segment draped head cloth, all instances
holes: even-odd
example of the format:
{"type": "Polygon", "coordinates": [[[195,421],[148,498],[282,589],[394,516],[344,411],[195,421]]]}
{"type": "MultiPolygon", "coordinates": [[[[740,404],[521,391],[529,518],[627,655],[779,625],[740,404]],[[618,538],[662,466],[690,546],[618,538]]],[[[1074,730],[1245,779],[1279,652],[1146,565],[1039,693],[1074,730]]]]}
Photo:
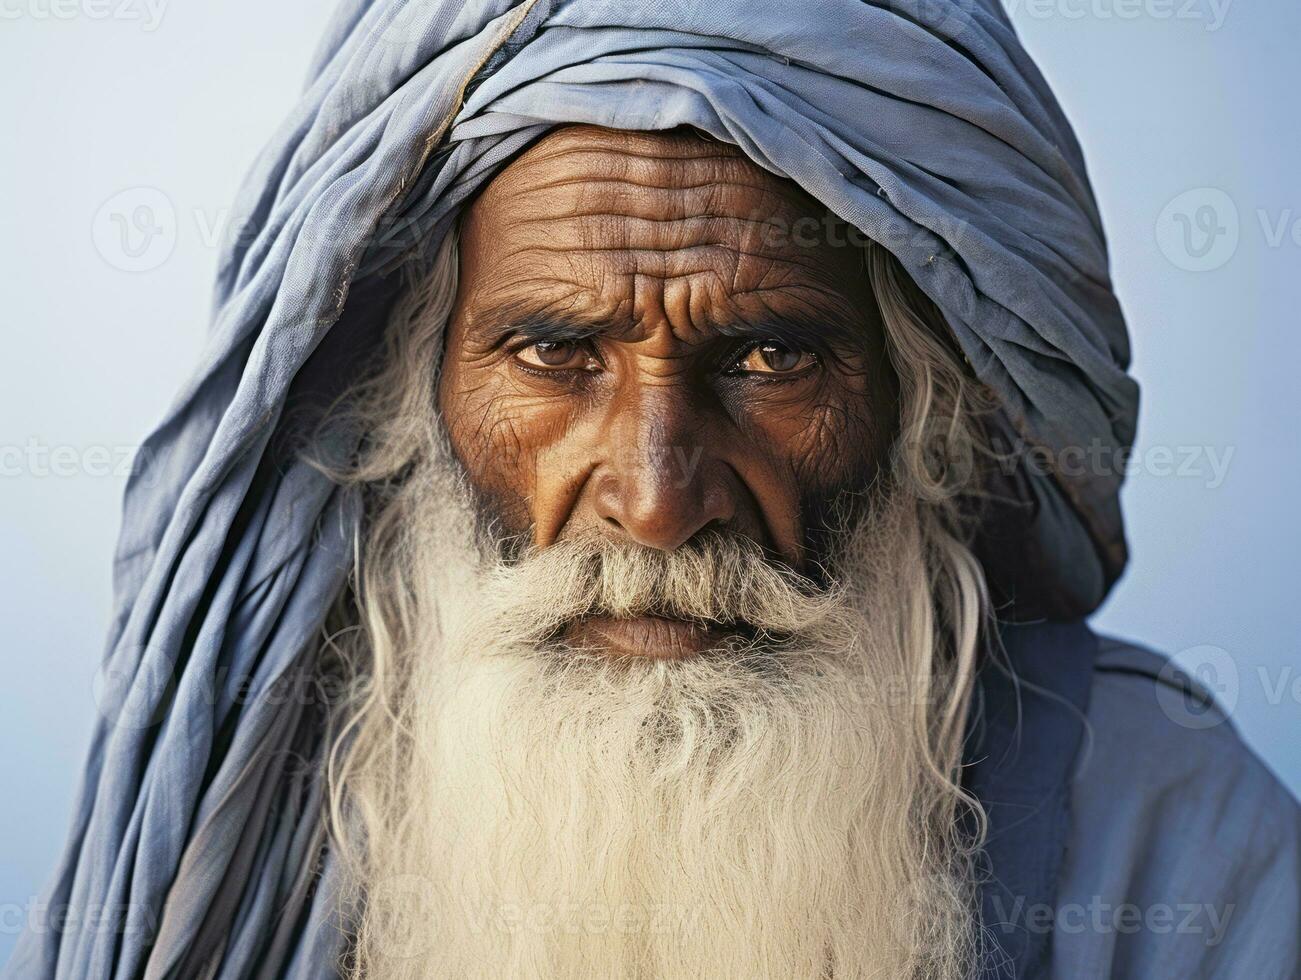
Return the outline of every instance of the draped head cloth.
{"type": "Polygon", "coordinates": [[[1113,459],[1131,444],[1136,408],[1125,326],[1110,285],[1104,237],[1078,145],[1060,109],[996,0],[474,0],[343,0],[314,59],[308,88],[245,182],[220,262],[211,335],[198,368],[144,448],[127,492],[115,568],[115,610],[100,687],[98,720],[72,830],[48,899],[69,921],[24,934],[6,975],[27,978],[318,976],[329,974],[341,943],[331,907],[335,873],[320,828],[320,766],[295,764],[320,753],[320,718],[285,686],[310,671],[310,650],[349,567],[359,510],[355,493],[342,491],[284,447],[296,406],[338,394],[377,338],[400,277],[389,273],[415,249],[436,247],[467,200],[513,155],[556,124],[578,122],[645,131],[688,125],[741,148],[755,163],[792,180],[892,253],[943,313],[974,375],[996,394],[1007,431],[1048,465],[1004,474],[1021,507],[986,541],[982,555],[994,585],[1040,615],[1077,618],[1098,605],[1125,563],[1117,467],[1053,466],[1065,449],[1096,446],[1095,458],[1113,459]]]}

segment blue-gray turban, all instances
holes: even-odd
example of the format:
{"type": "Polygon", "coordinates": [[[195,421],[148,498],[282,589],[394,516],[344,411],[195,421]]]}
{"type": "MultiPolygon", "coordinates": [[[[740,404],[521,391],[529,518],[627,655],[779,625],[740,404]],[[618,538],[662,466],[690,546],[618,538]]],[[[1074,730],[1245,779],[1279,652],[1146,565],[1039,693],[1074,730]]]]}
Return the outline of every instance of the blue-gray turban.
{"type": "Polygon", "coordinates": [[[1125,327],[1110,284],[1103,234],[1078,145],[1064,116],[994,0],[344,0],[314,61],[309,87],[244,184],[220,262],[213,326],[202,362],[146,445],[126,495],[99,718],[68,846],[47,899],[68,914],[66,927],[26,933],[9,968],[14,978],[324,976],[338,951],[333,868],[320,828],[320,718],[292,690],[351,563],[358,501],[299,460],[287,435],[300,408],[336,396],[374,343],[401,276],[388,274],[415,250],[436,246],[472,194],[517,152],[555,124],[579,122],[646,131],[688,125],[738,146],[759,165],[789,178],[891,252],[945,315],[973,373],[999,397],[1006,432],[1041,464],[1003,474],[1019,505],[983,546],[991,578],[1011,597],[1065,619],[1091,612],[1124,566],[1125,550],[1117,498],[1122,466],[1055,466],[1071,449],[1112,461],[1131,444],[1136,408],[1125,327]]]}

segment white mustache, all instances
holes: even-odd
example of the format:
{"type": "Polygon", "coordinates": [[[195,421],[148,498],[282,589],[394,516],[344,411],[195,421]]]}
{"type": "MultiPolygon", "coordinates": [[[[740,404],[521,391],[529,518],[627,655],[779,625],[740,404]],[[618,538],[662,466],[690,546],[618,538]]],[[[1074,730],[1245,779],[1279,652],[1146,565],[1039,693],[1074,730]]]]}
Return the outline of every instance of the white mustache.
{"type": "Polygon", "coordinates": [[[753,540],[724,532],[709,532],[671,553],[595,535],[567,540],[524,554],[516,564],[496,563],[489,572],[480,609],[488,617],[510,616],[513,622],[528,621],[531,637],[542,639],[569,623],[592,615],[625,618],[653,615],[710,625],[745,626],[765,635],[784,636],[815,628],[844,608],[837,587],[821,588],[788,567],[773,562],[753,540]]]}

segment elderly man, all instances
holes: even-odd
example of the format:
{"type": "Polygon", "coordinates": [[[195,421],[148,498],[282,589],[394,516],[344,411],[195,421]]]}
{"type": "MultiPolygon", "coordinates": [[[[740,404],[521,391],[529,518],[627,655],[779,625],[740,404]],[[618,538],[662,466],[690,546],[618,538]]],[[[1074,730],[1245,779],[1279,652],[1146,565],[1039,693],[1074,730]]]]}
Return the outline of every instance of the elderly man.
{"type": "Polygon", "coordinates": [[[71,844],[50,896],[63,925],[24,937],[12,976],[696,977],[1286,977],[1298,963],[1297,806],[1238,740],[1205,692],[1152,653],[1094,636],[1083,623],[1125,564],[1113,471],[1054,465],[1070,449],[1127,447],[1136,400],[1095,210],[1069,128],[995,5],[950,3],[912,9],[827,0],[808,9],[724,1],[631,11],[595,0],[516,4],[346,4],[301,107],[248,183],[245,232],[228,244],[211,355],[151,443],[151,468],[130,489],[117,575],[124,603],[105,670],[103,713],[71,844]]]}

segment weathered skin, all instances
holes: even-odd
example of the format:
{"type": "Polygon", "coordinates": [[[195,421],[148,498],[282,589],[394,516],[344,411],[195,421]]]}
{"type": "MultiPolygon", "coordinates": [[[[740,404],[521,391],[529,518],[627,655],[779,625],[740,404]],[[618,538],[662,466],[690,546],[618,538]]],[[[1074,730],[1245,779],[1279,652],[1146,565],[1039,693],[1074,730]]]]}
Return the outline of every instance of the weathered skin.
{"type": "MultiPolygon", "coordinates": [[[[723,526],[749,536],[798,570],[818,555],[809,547],[826,506],[844,489],[866,487],[887,448],[895,422],[895,387],[882,347],[880,323],[859,250],[827,231],[825,209],[792,183],[761,169],[735,148],[686,133],[634,133],[574,125],[551,132],[503,170],[470,207],[462,223],[461,284],[450,324],[438,398],[455,451],[507,527],[543,547],[568,535],[596,530],[660,549],[675,549],[706,527],[723,526]]],[[[614,645],[636,644],[622,623],[614,645]]]]}

